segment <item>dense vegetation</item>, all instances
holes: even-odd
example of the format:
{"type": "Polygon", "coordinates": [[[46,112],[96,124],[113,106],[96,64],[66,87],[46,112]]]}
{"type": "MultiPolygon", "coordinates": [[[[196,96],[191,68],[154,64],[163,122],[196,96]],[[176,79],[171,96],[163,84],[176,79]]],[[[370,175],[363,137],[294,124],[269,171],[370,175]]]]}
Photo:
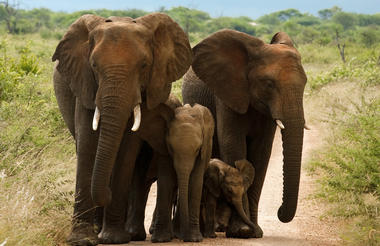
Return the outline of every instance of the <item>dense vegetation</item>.
{"type": "MultiPolygon", "coordinates": [[[[345,220],[347,227],[342,229],[342,237],[345,243],[353,245],[378,245],[380,240],[379,212],[380,208],[380,146],[379,139],[380,105],[379,98],[380,68],[379,64],[380,46],[380,14],[370,15],[347,13],[336,7],[319,11],[318,17],[291,9],[272,13],[253,20],[247,17],[232,18],[228,17],[211,18],[208,13],[183,7],[167,10],[160,7],[159,11],[167,13],[181,25],[194,43],[211,33],[222,28],[230,28],[261,37],[267,42],[275,32],[282,30],[288,32],[295,41],[302,56],[308,79],[305,102],[306,114],[312,125],[326,125],[325,129],[329,129],[327,145],[319,152],[308,166],[309,171],[315,174],[320,184],[318,196],[332,206],[329,214],[345,220]],[[345,44],[346,63],[342,63],[337,45],[337,33],[341,44],[345,44]]],[[[56,12],[45,9],[22,10],[17,9],[9,14],[3,5],[0,6],[0,84],[0,244],[6,240],[8,245],[61,245],[70,228],[75,178],[75,153],[73,141],[62,121],[55,99],[51,81],[53,65],[51,56],[58,41],[68,26],[82,14],[92,13],[107,17],[112,15],[138,17],[147,13],[140,10],[95,10],[70,13],[56,12]]],[[[172,88],[179,95],[180,81],[172,88]]]]}
{"type": "MultiPolygon", "coordinates": [[[[273,30],[279,30],[286,31],[294,40],[297,44],[316,43],[323,45],[329,44],[337,38],[337,34],[341,39],[356,43],[362,43],[368,46],[374,45],[380,41],[380,13],[372,15],[359,14],[344,12],[340,7],[334,7],[330,9],[324,9],[319,11],[317,17],[308,13],[302,13],[295,9],[289,9],[268,14],[261,17],[256,20],[244,16],[235,18],[222,16],[223,17],[212,18],[208,13],[195,9],[183,7],[177,7],[169,9],[162,7],[156,11],[164,12],[175,19],[190,36],[191,40],[195,41],[223,28],[228,28],[233,29],[261,37],[273,35],[273,30]]],[[[9,6],[6,8],[3,3],[0,7],[0,30],[15,34],[26,33],[34,33],[39,32],[43,38],[55,37],[59,39],[67,27],[80,16],[87,13],[91,13],[105,17],[112,16],[129,16],[135,18],[147,14],[148,12],[136,9],[122,10],[109,10],[105,9],[77,11],[72,13],[58,12],[54,12],[48,9],[40,9],[24,10],[9,6]]]]}

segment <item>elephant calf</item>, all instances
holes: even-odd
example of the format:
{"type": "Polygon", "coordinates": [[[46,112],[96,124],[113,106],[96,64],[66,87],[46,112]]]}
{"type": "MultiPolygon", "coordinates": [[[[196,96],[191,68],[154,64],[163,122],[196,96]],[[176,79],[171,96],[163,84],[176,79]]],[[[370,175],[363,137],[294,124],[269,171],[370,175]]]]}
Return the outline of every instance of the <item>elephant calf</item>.
{"type": "MultiPolygon", "coordinates": [[[[217,204],[219,205],[227,203],[232,204],[235,208],[238,214],[247,225],[254,227],[253,223],[252,223],[244,210],[244,205],[247,201],[246,193],[248,188],[252,183],[254,179],[255,171],[252,164],[248,161],[244,159],[244,160],[235,161],[235,168],[218,159],[211,159],[210,163],[205,172],[204,179],[204,183],[202,196],[201,225],[203,225],[202,232],[204,237],[216,237],[215,230],[215,216],[217,204]]],[[[230,211],[224,214],[227,214],[227,225],[231,213],[230,211]]],[[[224,207],[230,210],[228,205],[224,207]]]]}
{"type": "MultiPolygon", "coordinates": [[[[172,157],[173,163],[177,178],[179,192],[178,195],[179,226],[180,232],[177,236],[185,241],[201,241],[202,237],[199,227],[199,217],[204,173],[209,163],[212,149],[212,141],[214,129],[214,121],[211,113],[206,107],[196,104],[193,107],[187,104],[182,107],[176,108],[174,119],[170,122],[166,139],[169,153],[172,157]]],[[[154,232],[152,237],[152,241],[161,241],[169,239],[160,238],[163,232],[156,226],[161,224],[157,220],[154,232]]],[[[157,179],[160,181],[160,174],[157,179]]],[[[158,201],[162,198],[158,196],[158,201]]],[[[173,228],[178,230],[178,227],[173,228]]],[[[160,191],[160,184],[158,187],[160,191]]]]}

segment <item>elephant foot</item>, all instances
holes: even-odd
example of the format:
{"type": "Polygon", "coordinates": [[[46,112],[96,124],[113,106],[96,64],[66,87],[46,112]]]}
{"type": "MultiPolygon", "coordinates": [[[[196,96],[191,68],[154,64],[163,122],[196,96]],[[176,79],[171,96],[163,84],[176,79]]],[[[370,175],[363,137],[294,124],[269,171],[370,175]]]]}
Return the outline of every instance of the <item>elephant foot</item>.
{"type": "Polygon", "coordinates": [[[263,236],[263,232],[259,225],[255,225],[254,229],[245,224],[237,224],[237,223],[229,226],[228,227],[226,233],[226,237],[229,238],[262,238],[263,236]]]}
{"type": "Polygon", "coordinates": [[[99,242],[98,237],[94,230],[94,226],[88,223],[82,223],[74,226],[70,234],[67,238],[66,240],[67,244],[75,246],[90,246],[97,245],[99,242]]]}
{"type": "Polygon", "coordinates": [[[227,225],[221,224],[217,224],[215,230],[217,232],[225,232],[227,227],[227,225]]]}
{"type": "Polygon", "coordinates": [[[132,226],[128,227],[127,231],[130,235],[131,239],[131,241],[144,241],[146,239],[146,235],[145,228],[140,226],[138,227],[137,227],[132,226]]]}
{"type": "Polygon", "coordinates": [[[200,229],[190,230],[187,234],[186,232],[184,238],[183,236],[183,241],[186,242],[201,242],[203,239],[202,235],[199,230],[200,229]]]}
{"type": "Polygon", "coordinates": [[[161,228],[160,226],[156,225],[154,226],[154,230],[152,234],[151,241],[154,243],[166,242],[170,242],[171,241],[173,237],[173,233],[171,229],[171,226],[166,226],[161,228]]]}
{"type": "Polygon", "coordinates": [[[172,233],[168,232],[160,232],[157,230],[155,230],[152,235],[151,240],[154,244],[155,243],[170,242],[172,239],[172,233]]]}
{"type": "Polygon", "coordinates": [[[131,237],[128,232],[123,229],[118,227],[116,228],[109,227],[105,228],[103,227],[102,231],[98,235],[100,243],[107,244],[119,244],[128,243],[131,239],[131,237]]]}
{"type": "Polygon", "coordinates": [[[214,231],[206,231],[203,233],[203,237],[206,238],[216,238],[217,236],[214,231]]]}
{"type": "Polygon", "coordinates": [[[213,223],[209,223],[207,225],[206,223],[204,230],[200,232],[202,232],[202,236],[205,238],[215,238],[217,237],[215,233],[215,229],[213,228],[215,228],[213,223]]]}
{"type": "Polygon", "coordinates": [[[254,235],[253,233],[253,238],[262,238],[263,236],[263,231],[259,225],[255,225],[254,229],[253,227],[254,235]]]}
{"type": "Polygon", "coordinates": [[[149,228],[149,234],[153,235],[151,234],[153,234],[155,229],[154,230],[154,226],[152,223],[149,228]]]}

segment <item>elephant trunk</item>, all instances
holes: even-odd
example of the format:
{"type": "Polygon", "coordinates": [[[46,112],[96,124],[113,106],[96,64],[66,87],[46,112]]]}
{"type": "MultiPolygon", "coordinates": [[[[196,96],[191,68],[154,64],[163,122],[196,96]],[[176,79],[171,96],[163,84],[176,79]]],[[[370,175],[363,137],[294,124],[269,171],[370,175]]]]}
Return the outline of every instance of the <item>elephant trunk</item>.
{"type": "Polygon", "coordinates": [[[305,122],[303,113],[302,98],[303,90],[295,89],[289,92],[287,101],[289,104],[283,106],[283,111],[286,116],[284,120],[284,129],[281,129],[283,145],[283,156],[284,160],[283,171],[284,178],[283,185],[283,201],[281,206],[278,211],[278,217],[281,222],[286,223],[291,221],[294,217],[296,212],[298,196],[302,156],[303,136],[303,131],[305,122]],[[298,91],[302,91],[301,95],[298,91]]]}
{"type": "Polygon", "coordinates": [[[101,114],[100,125],[100,131],[95,163],[92,176],[91,189],[91,193],[93,201],[97,206],[106,206],[111,202],[112,196],[110,188],[110,180],[112,172],[118,153],[120,144],[124,134],[129,119],[134,106],[141,102],[140,90],[138,89],[138,93],[129,91],[129,95],[117,96],[109,96],[101,97],[99,101],[101,114]]]}
{"type": "Polygon", "coordinates": [[[243,206],[242,199],[238,199],[236,200],[232,200],[232,203],[236,209],[237,212],[243,221],[249,226],[253,228],[254,226],[254,225],[250,219],[249,219],[244,210],[243,206]]]}
{"type": "Polygon", "coordinates": [[[180,157],[174,154],[173,159],[173,164],[176,171],[178,186],[179,213],[180,217],[180,229],[181,235],[183,240],[187,240],[189,230],[190,222],[190,212],[189,210],[194,208],[189,208],[189,196],[190,198],[189,190],[190,180],[190,176],[194,166],[195,162],[195,158],[191,157],[180,157]]]}
{"type": "Polygon", "coordinates": [[[179,198],[179,202],[180,222],[180,230],[183,237],[185,237],[184,232],[185,234],[188,230],[189,226],[189,203],[188,199],[189,195],[189,186],[190,172],[186,172],[186,173],[179,174],[177,173],[178,180],[179,198]]]}
{"type": "Polygon", "coordinates": [[[104,109],[101,118],[100,132],[98,145],[94,168],[92,177],[91,192],[94,203],[99,206],[105,206],[109,204],[111,200],[111,192],[109,186],[113,166],[115,162],[119,147],[129,116],[125,117],[121,119],[117,117],[121,115],[114,112],[119,110],[104,109]]]}

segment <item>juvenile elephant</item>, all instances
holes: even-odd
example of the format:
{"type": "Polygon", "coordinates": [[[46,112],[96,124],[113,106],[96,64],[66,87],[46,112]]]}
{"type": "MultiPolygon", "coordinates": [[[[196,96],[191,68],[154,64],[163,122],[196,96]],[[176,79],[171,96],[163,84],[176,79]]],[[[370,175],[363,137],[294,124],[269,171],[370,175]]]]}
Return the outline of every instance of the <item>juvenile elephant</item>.
{"type": "MultiPolygon", "coordinates": [[[[151,139],[147,141],[152,148],[145,148],[145,151],[140,153],[138,162],[142,162],[135,169],[129,200],[126,226],[134,240],[144,240],[146,236],[144,225],[144,216],[147,197],[151,184],[157,179],[158,187],[157,201],[150,232],[153,234],[151,240],[155,242],[170,242],[173,236],[171,211],[172,211],[173,200],[176,196],[175,188],[179,185],[179,203],[184,204],[180,210],[180,226],[182,232],[178,232],[178,236],[186,241],[200,241],[202,238],[199,231],[199,219],[194,219],[199,213],[200,199],[203,181],[203,174],[211,154],[213,128],[214,124],[212,116],[208,109],[199,105],[178,107],[178,103],[170,107],[174,110],[171,117],[165,116],[166,123],[153,126],[150,124],[145,125],[143,120],[140,130],[135,133],[146,139],[151,139]],[[155,151],[160,146],[162,150],[155,151]]],[[[159,121],[159,116],[154,118],[145,122],[159,121]]]]}
{"type": "MultiPolygon", "coordinates": [[[[189,241],[198,242],[202,240],[202,236],[200,232],[199,223],[200,207],[204,173],[211,157],[212,147],[212,139],[214,131],[214,121],[211,113],[207,108],[197,104],[196,103],[193,107],[187,104],[183,106],[175,109],[175,117],[170,123],[166,139],[169,152],[173,159],[173,165],[176,174],[179,192],[178,193],[179,228],[174,229],[180,229],[179,237],[185,241],[189,241]]],[[[157,220],[152,238],[153,242],[162,241],[167,241],[169,238],[162,238],[161,236],[164,232],[158,227],[161,223],[157,220]]],[[[170,216],[170,209],[165,213],[170,216]]],[[[165,202],[171,202],[171,200],[166,199],[165,202]]],[[[160,189],[160,181],[157,187],[160,189]]],[[[162,178],[159,176],[158,181],[162,178]]]]}
{"type": "Polygon", "coordinates": [[[218,159],[211,159],[204,176],[204,183],[202,195],[202,204],[204,207],[202,210],[201,217],[204,223],[203,237],[216,237],[215,230],[216,208],[217,204],[227,202],[235,207],[238,214],[247,225],[254,227],[254,225],[244,211],[244,198],[247,199],[245,195],[247,190],[254,180],[255,172],[251,163],[246,160],[235,161],[236,168],[229,165],[218,159]]]}
{"type": "MultiPolygon", "coordinates": [[[[172,186],[175,181],[175,171],[173,167],[172,157],[169,154],[166,141],[166,137],[170,122],[174,119],[175,113],[175,109],[182,105],[178,98],[171,94],[165,104],[161,104],[153,110],[143,112],[145,116],[142,120],[139,130],[135,133],[143,140],[143,146],[140,151],[136,162],[128,199],[128,207],[126,219],[126,230],[130,233],[132,241],[140,241],[145,240],[146,234],[144,226],[145,210],[147,200],[151,185],[158,179],[158,173],[161,177],[158,194],[159,193],[158,199],[165,197],[175,197],[174,191],[176,186],[172,186]]],[[[158,211],[156,214],[157,218],[162,217],[161,213],[168,210],[172,203],[164,202],[158,202],[156,210],[158,211]],[[159,204],[166,207],[158,208],[159,204]]],[[[171,228],[171,220],[163,221],[159,223],[165,223],[165,226],[171,228]]]]}
{"type": "Polygon", "coordinates": [[[97,243],[98,238],[93,229],[94,206],[105,206],[105,210],[102,230],[99,236],[101,240],[111,243],[127,243],[131,237],[124,231],[124,216],[126,193],[130,182],[136,159],[142,145],[142,139],[131,131],[138,131],[141,120],[145,116],[140,112],[143,107],[146,112],[154,109],[166,101],[171,89],[171,83],[181,77],[191,65],[192,55],[187,35],[167,14],[155,13],[135,19],[116,17],[105,18],[93,15],[84,15],[72,24],[58,45],[52,58],[53,62],[58,60],[54,73],[54,87],[59,107],[65,122],[75,139],[77,155],[77,168],[75,200],[72,232],[66,241],[78,245],[92,245],[97,243]]]}
{"type": "Polygon", "coordinates": [[[249,203],[249,209],[250,219],[256,226],[252,229],[240,220],[238,216],[233,216],[228,227],[227,236],[232,237],[262,237],[263,233],[257,222],[258,204],[270,156],[276,125],[280,126],[283,140],[284,172],[283,203],[278,211],[278,218],[283,222],[290,222],[295,215],[297,204],[299,185],[302,150],[304,125],[303,98],[304,89],[307,79],[301,63],[301,58],[288,35],[282,32],[275,34],[269,44],[265,44],[262,40],[240,32],[226,29],[215,33],[206,38],[193,48],[194,56],[192,66],[184,77],[182,92],[184,103],[192,104],[197,103],[208,107],[216,119],[216,131],[213,150],[213,157],[218,158],[231,165],[237,160],[246,159],[255,166],[255,179],[247,192],[249,203]]]}

